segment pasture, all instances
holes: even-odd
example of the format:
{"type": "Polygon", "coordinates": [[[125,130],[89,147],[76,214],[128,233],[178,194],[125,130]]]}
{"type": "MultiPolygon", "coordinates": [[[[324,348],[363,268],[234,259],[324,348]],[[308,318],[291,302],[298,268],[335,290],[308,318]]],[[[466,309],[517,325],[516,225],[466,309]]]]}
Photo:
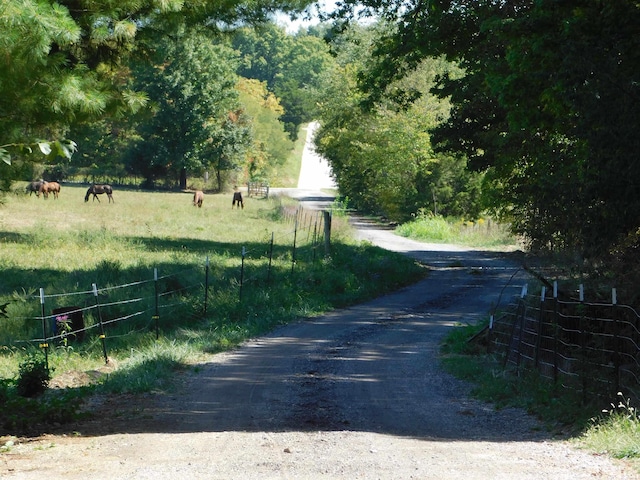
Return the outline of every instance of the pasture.
{"type": "MultiPolygon", "coordinates": [[[[0,304],[6,312],[0,320],[0,378],[14,378],[22,359],[39,351],[36,340],[40,335],[38,291],[42,287],[46,294],[60,295],[59,304],[78,304],[72,294],[90,289],[94,282],[101,288],[151,280],[155,268],[161,276],[172,276],[161,288],[170,292],[171,311],[160,315],[159,339],[147,314],[138,320],[115,325],[106,332],[109,354],[118,364],[119,375],[109,375],[110,388],[120,391],[155,389],[164,377],[154,369],[147,382],[141,381],[145,368],[156,368],[170,359],[167,375],[175,366],[196,362],[204,355],[229,348],[250,337],[297,318],[316,315],[330,309],[359,302],[411,283],[424,275],[424,270],[403,256],[352,241],[346,220],[334,215],[331,257],[314,245],[315,233],[298,231],[296,254],[292,250],[295,229],[282,213],[295,207],[295,201],[285,198],[244,198],[244,209],[232,208],[232,194],[206,194],[201,208],[193,206],[193,192],[146,192],[114,188],[112,204],[106,199],[84,201],[87,186],[62,185],[59,197],[39,198],[24,193],[26,182],[5,198],[0,206],[0,304]],[[205,298],[205,259],[210,261],[210,279],[205,298]],[[241,270],[245,283],[241,292],[241,270]],[[273,262],[267,259],[271,249],[273,262]],[[142,370],[137,362],[147,365],[142,370]]],[[[54,376],[72,370],[89,371],[104,363],[96,331],[91,333],[85,341],[71,344],[57,342],[48,349],[54,376]]],[[[108,293],[108,301],[123,301],[116,292],[108,293]]]]}

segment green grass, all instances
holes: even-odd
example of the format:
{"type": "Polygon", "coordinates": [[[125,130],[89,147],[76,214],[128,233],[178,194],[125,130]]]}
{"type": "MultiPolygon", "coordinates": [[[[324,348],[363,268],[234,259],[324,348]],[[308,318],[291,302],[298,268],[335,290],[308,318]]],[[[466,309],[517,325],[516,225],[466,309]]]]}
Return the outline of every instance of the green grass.
{"type": "Polygon", "coordinates": [[[475,222],[467,222],[460,220],[449,220],[439,216],[421,214],[411,221],[401,225],[396,230],[396,234],[417,240],[435,243],[444,243],[464,245],[472,247],[494,248],[515,247],[517,243],[515,238],[511,235],[506,227],[488,219],[480,219],[475,222]]]}
{"type": "Polygon", "coordinates": [[[629,401],[619,392],[617,402],[611,404],[611,408],[602,411],[600,415],[592,419],[588,428],[573,442],[579,447],[588,449],[598,454],[607,454],[615,458],[631,460],[636,470],[640,471],[640,419],[637,409],[630,405],[629,401]]]}
{"type": "Polygon", "coordinates": [[[487,352],[485,344],[478,340],[488,322],[482,322],[476,325],[459,325],[451,331],[442,344],[441,353],[442,365],[449,373],[472,384],[472,396],[493,404],[496,408],[519,407],[540,419],[549,431],[564,436],[568,434],[572,443],[577,447],[586,449],[596,454],[605,454],[615,458],[627,460],[636,471],[640,472],[640,418],[636,409],[620,394],[616,402],[612,403],[610,409],[601,410],[596,402],[584,404],[578,392],[555,387],[551,382],[530,371],[517,372],[503,366],[501,360],[487,352]]]}
{"type": "Polygon", "coordinates": [[[48,418],[74,419],[76,399],[91,392],[134,393],[171,389],[177,371],[195,366],[209,355],[227,349],[280,325],[302,317],[315,316],[332,309],[364,301],[419,280],[426,271],[407,257],[351,240],[351,231],[345,218],[337,217],[333,220],[331,253],[325,257],[322,242],[314,245],[310,222],[297,232],[295,260],[293,264],[293,224],[284,221],[283,208],[296,203],[289,199],[246,199],[244,210],[231,210],[231,194],[206,195],[202,209],[193,206],[191,193],[114,190],[115,203],[84,201],[86,187],[63,185],[59,200],[24,196],[22,185],[17,185],[15,193],[7,196],[0,208],[0,272],[0,304],[6,311],[0,330],[0,378],[6,379],[1,395],[12,409],[0,414],[0,428],[12,431],[28,428],[23,418],[32,418],[31,423],[46,422],[48,418]],[[22,402],[14,393],[19,364],[31,355],[43,355],[34,339],[42,338],[42,308],[38,294],[41,287],[46,294],[45,315],[59,305],[96,305],[93,296],[75,292],[90,292],[94,282],[100,290],[101,314],[107,319],[124,317],[133,309],[145,314],[107,327],[104,344],[96,327],[100,321],[94,309],[85,316],[85,324],[92,328],[83,342],[52,341],[47,351],[53,384],[73,372],[91,375],[93,387],[48,391],[35,408],[32,400],[22,402]],[[154,269],[158,270],[162,309],[156,323],[152,318],[154,313],[154,269]],[[206,316],[204,312],[205,259],[210,265],[206,316]],[[103,346],[115,370],[107,375],[95,374],[105,367],[103,346]],[[268,255],[272,235],[274,240],[270,277],[268,255]],[[132,298],[140,299],[134,307],[120,303],[132,298]],[[117,286],[142,283],[141,287],[116,288],[117,286]],[[20,408],[25,408],[29,415],[20,417],[20,408]]]}

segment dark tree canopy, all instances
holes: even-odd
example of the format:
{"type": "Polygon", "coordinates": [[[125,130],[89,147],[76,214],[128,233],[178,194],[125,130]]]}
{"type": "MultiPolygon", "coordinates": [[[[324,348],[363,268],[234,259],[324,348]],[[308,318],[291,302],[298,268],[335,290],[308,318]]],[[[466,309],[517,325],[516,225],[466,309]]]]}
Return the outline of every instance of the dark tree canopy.
{"type": "MultiPolygon", "coordinates": [[[[475,169],[487,171],[494,208],[511,221],[516,232],[526,235],[535,248],[570,249],[588,255],[598,254],[640,226],[640,147],[638,101],[640,97],[640,50],[638,46],[640,4],[633,0],[515,0],[441,0],[400,2],[346,1],[342,14],[362,3],[370,12],[394,22],[398,30],[378,39],[376,51],[377,60],[361,78],[360,86],[368,93],[368,104],[389,95],[388,86],[421,63],[422,58],[443,56],[458,63],[465,71],[464,78],[441,77],[434,90],[442,97],[451,97],[453,108],[449,122],[436,128],[434,138],[437,149],[464,152],[475,169]]],[[[410,91],[402,98],[411,98],[410,91]]]]}

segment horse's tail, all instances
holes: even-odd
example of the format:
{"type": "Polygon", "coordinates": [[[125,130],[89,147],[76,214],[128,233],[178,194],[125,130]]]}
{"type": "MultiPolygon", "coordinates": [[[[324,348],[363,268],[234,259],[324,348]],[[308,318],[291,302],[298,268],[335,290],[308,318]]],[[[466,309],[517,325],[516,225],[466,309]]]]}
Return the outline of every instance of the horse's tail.
{"type": "Polygon", "coordinates": [[[89,189],[87,191],[84,201],[87,202],[89,202],[88,201],[93,189],[93,187],[89,187],[89,189]]]}

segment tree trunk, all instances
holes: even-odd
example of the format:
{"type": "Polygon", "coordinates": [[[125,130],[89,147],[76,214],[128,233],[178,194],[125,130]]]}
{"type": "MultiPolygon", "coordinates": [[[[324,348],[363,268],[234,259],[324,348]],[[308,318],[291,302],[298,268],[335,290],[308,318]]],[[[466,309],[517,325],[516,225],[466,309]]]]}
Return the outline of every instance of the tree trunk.
{"type": "Polygon", "coordinates": [[[186,168],[182,168],[180,172],[179,186],[181,190],[186,190],[187,186],[187,173],[186,168]]]}

